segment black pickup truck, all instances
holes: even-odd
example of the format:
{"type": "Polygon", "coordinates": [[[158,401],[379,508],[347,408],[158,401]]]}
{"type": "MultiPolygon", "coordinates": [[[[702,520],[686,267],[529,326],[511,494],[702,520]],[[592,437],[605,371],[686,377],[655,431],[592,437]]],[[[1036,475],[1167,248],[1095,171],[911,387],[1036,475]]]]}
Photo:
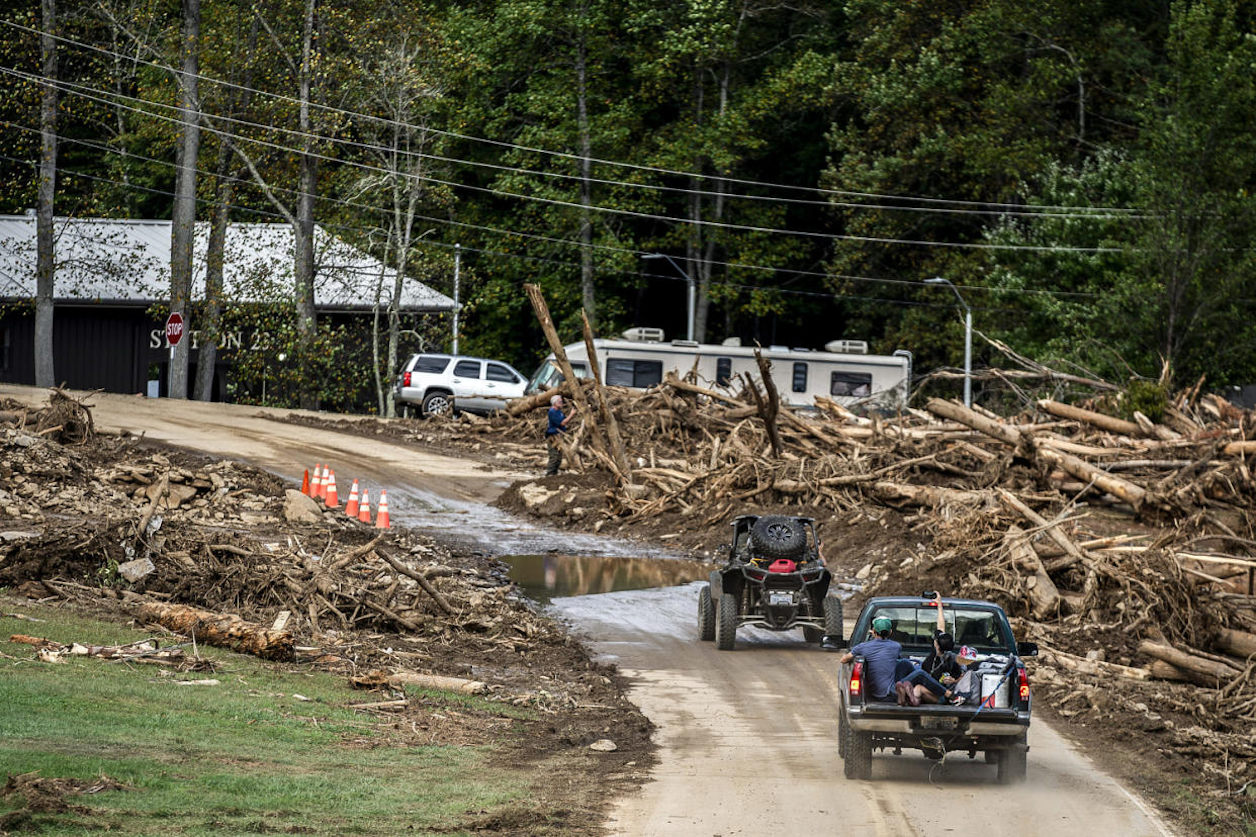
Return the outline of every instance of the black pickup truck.
{"type": "MultiPolygon", "coordinates": [[[[873,749],[888,749],[899,756],[904,748],[919,749],[928,759],[941,759],[948,753],[966,752],[971,759],[983,751],[986,761],[996,764],[1000,783],[1024,781],[1027,771],[1027,736],[1031,712],[1031,691],[1022,657],[1038,655],[1036,643],[1016,642],[1004,610],[996,604],[984,601],[945,598],[941,600],[947,630],[953,634],[957,648],[966,644],[976,650],[984,688],[980,704],[957,706],[947,704],[897,705],[892,695],[888,703],[869,699],[863,661],[860,655],[840,667],[839,753],[843,758],[846,778],[870,779],[873,749]]],[[[858,618],[849,641],[839,637],[831,644],[845,650],[870,637],[872,619],[887,616],[894,625],[890,637],[902,645],[901,657],[921,660],[933,650],[933,637],[937,624],[937,602],[929,594],[919,597],[879,597],[868,600],[858,618]]]]}

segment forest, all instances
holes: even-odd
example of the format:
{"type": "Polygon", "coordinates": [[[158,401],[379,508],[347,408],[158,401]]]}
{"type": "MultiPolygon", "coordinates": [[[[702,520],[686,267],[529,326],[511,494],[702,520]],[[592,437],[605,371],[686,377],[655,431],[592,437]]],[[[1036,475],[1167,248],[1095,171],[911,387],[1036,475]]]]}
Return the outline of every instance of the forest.
{"type": "MultiPolygon", "coordinates": [[[[1256,382],[1256,1],[1063,0],[777,2],[766,0],[437,0],[270,0],[12,0],[0,21],[0,214],[20,214],[34,207],[63,216],[290,223],[298,232],[294,274],[312,270],[299,233],[317,225],[450,296],[457,258],[461,297],[459,351],[507,360],[527,372],[548,349],[523,295],[524,282],[542,287],[564,341],[579,339],[582,308],[601,337],[638,325],[664,327],[669,339],[686,337],[688,288],[695,290],[694,338],[817,348],[835,338],[868,340],[874,353],[911,350],[919,373],[961,365],[966,310],[972,317],[974,369],[1007,363],[991,340],[1047,365],[1112,381],[1218,388],[1256,382]]],[[[189,303],[200,321],[224,328],[232,316],[267,316],[294,378],[310,382],[301,404],[336,400],[371,377],[319,368],[320,346],[359,337],[321,329],[298,277],[296,297],[267,314],[234,310],[224,298],[189,303]]],[[[408,352],[450,348],[450,322],[385,311],[386,344],[373,360],[385,382],[408,352]]],[[[172,301],[188,272],[172,264],[172,301]]],[[[959,391],[953,378],[934,393],[959,391]]]]}

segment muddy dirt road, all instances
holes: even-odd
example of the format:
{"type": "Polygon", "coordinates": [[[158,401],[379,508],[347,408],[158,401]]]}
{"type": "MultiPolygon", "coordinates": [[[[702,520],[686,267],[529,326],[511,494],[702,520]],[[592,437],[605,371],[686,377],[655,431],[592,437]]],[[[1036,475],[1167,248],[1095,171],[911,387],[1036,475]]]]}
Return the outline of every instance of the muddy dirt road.
{"type": "MultiPolygon", "coordinates": [[[[845,781],[835,745],[834,657],[804,645],[794,633],[780,636],[758,631],[741,631],[735,652],[721,652],[695,638],[696,586],[683,587],[558,599],[553,606],[604,656],[615,659],[633,681],[631,697],[658,726],[659,762],[641,793],[616,802],[609,827],[619,835],[929,835],[954,830],[1032,835],[1112,834],[1157,835],[1170,833],[1145,805],[1079,755],[1040,720],[1030,732],[1030,782],[1012,789],[994,785],[994,767],[959,754],[938,767],[915,754],[874,757],[872,782],[845,781]]],[[[550,533],[483,506],[520,474],[329,431],[275,421],[290,411],[100,394],[91,398],[97,427],[145,434],[147,438],[246,461],[295,480],[318,460],[388,491],[393,519],[495,554],[525,554],[560,546],[566,551],[607,554],[641,552],[613,539],[550,533]]],[[[0,386],[0,395],[42,405],[47,393],[33,388],[0,386]]]]}

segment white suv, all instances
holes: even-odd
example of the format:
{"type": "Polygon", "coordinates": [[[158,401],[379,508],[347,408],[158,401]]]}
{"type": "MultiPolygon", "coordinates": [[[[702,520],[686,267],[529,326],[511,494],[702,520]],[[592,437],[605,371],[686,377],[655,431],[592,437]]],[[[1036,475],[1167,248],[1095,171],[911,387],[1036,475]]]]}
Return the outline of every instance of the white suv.
{"type": "Polygon", "coordinates": [[[504,409],[506,401],[523,396],[527,381],[518,371],[504,362],[481,358],[442,354],[425,353],[412,355],[399,373],[394,390],[396,402],[404,407],[416,407],[424,413],[448,414],[456,410],[485,414],[504,409]]]}

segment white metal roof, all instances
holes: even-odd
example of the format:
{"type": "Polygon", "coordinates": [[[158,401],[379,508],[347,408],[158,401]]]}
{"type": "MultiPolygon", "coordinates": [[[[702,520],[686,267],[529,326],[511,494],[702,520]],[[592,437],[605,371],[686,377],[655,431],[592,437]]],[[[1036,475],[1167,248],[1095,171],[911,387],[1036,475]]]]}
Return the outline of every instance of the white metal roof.
{"type": "MultiPolygon", "coordinates": [[[[57,217],[54,222],[56,262],[55,297],[59,302],[142,303],[169,300],[170,290],[171,221],[57,217]]],[[[228,226],[224,258],[224,295],[229,302],[262,302],[293,298],[293,230],[289,224],[233,223],[228,226]]],[[[315,235],[315,305],[321,311],[372,309],[378,290],[381,307],[386,307],[392,295],[396,271],[316,226],[315,235]]],[[[36,218],[29,216],[0,215],[0,298],[33,298],[36,285],[36,218]]],[[[449,311],[455,306],[452,299],[411,277],[402,284],[400,308],[412,311],[449,311]]],[[[209,223],[197,222],[194,241],[192,299],[203,299],[209,223]]]]}

